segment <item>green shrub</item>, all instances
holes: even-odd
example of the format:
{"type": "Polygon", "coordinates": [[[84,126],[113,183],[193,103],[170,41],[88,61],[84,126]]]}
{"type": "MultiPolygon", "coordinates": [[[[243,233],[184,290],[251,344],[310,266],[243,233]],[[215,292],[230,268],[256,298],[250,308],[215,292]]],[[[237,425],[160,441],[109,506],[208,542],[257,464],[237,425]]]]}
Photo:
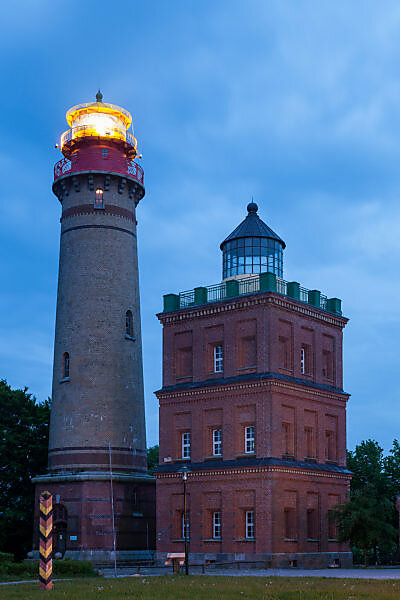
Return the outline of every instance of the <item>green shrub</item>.
{"type": "Polygon", "coordinates": [[[93,576],[96,575],[92,562],[87,561],[82,561],[66,559],[67,560],[57,560],[53,561],[54,576],[67,575],[93,576]]]}
{"type": "Polygon", "coordinates": [[[12,553],[0,552],[0,564],[4,563],[5,562],[13,562],[14,558],[13,554],[12,553]]]}
{"type": "Polygon", "coordinates": [[[14,562],[2,562],[0,565],[0,576],[7,576],[30,577],[38,575],[38,563],[34,562],[33,563],[27,562],[22,562],[18,563],[14,562]]]}
{"type": "MultiPolygon", "coordinates": [[[[55,577],[74,576],[95,576],[97,575],[91,562],[87,561],[67,560],[53,560],[53,574],[55,577]]],[[[39,566],[38,561],[20,562],[18,563],[14,562],[4,561],[0,563],[0,577],[7,578],[11,577],[26,578],[37,578],[39,566]]]]}

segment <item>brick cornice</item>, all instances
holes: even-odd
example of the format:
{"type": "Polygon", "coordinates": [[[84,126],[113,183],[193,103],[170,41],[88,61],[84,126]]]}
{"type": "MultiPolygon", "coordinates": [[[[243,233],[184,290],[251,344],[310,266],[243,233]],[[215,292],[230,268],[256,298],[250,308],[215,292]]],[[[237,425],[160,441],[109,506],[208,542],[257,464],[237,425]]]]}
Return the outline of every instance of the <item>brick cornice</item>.
{"type": "Polygon", "coordinates": [[[223,394],[227,392],[246,391],[271,391],[275,390],[284,392],[305,393],[328,400],[338,400],[347,402],[350,395],[342,391],[334,391],[322,388],[314,387],[309,385],[295,382],[285,381],[276,378],[272,375],[254,381],[233,381],[216,385],[212,382],[201,382],[197,388],[194,384],[191,388],[166,390],[162,389],[155,392],[156,397],[160,400],[165,401],[173,401],[179,399],[184,399],[193,400],[196,396],[199,400],[204,395],[209,396],[210,393],[214,394],[223,394]]]}
{"type": "Polygon", "coordinates": [[[236,310],[247,309],[255,306],[272,304],[280,307],[324,322],[342,329],[349,320],[345,317],[336,315],[314,307],[310,305],[273,292],[259,292],[256,294],[243,296],[232,299],[225,299],[221,301],[166,313],[158,313],[157,317],[163,325],[167,325],[182,321],[190,320],[236,310]]]}
{"type": "MultiPolygon", "coordinates": [[[[340,479],[350,481],[353,475],[348,472],[346,473],[308,470],[303,468],[276,466],[247,466],[231,468],[205,469],[204,470],[194,469],[187,472],[189,479],[199,477],[203,478],[207,477],[211,479],[215,477],[238,475],[245,475],[261,473],[283,473],[289,475],[301,475],[306,476],[333,479],[340,479]]],[[[176,479],[181,480],[183,474],[179,471],[174,472],[157,472],[153,474],[158,480],[165,479],[176,479]]]]}
{"type": "Polygon", "coordinates": [[[73,206],[63,211],[60,221],[62,222],[64,219],[75,216],[90,214],[104,214],[112,216],[118,216],[129,220],[135,223],[135,217],[133,212],[127,209],[114,205],[105,205],[105,209],[95,209],[93,204],[80,204],[82,205],[73,206]]]}

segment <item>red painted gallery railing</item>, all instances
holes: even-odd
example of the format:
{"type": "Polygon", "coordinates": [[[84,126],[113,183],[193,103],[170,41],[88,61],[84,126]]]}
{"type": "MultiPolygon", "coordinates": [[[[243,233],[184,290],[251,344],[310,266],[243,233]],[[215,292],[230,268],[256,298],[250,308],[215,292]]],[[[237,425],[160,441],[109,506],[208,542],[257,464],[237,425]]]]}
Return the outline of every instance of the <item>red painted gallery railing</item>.
{"type": "Polygon", "coordinates": [[[54,181],[67,174],[93,170],[116,172],[133,178],[143,185],[144,181],[144,172],[142,167],[135,162],[125,158],[118,153],[109,152],[101,148],[95,150],[87,151],[73,155],[70,159],[64,158],[57,162],[54,167],[54,181]]]}

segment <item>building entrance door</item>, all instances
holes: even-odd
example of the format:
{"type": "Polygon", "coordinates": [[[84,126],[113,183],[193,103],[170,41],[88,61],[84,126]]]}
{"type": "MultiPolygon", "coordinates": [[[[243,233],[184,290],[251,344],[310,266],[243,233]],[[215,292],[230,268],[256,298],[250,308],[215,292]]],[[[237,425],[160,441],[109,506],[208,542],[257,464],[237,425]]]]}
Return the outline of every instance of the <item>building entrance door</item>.
{"type": "Polygon", "coordinates": [[[62,558],[65,553],[66,549],[67,529],[67,511],[65,506],[61,504],[55,504],[53,508],[53,521],[54,525],[53,534],[53,555],[60,554],[62,558]]]}

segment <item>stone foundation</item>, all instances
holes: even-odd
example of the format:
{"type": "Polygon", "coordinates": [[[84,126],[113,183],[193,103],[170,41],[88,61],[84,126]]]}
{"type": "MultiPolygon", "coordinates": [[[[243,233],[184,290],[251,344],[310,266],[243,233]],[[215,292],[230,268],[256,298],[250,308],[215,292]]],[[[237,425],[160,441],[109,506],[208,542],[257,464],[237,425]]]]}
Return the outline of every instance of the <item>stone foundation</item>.
{"type": "MultiPolygon", "coordinates": [[[[217,568],[218,564],[225,563],[224,567],[229,568],[235,568],[235,563],[249,563],[249,567],[264,568],[291,568],[295,567],[303,569],[322,569],[331,567],[337,564],[342,568],[352,568],[353,564],[352,552],[321,552],[319,553],[272,553],[258,554],[242,553],[238,554],[228,553],[189,553],[189,564],[197,565],[202,564],[208,564],[211,568],[213,562],[217,568]]],[[[156,552],[156,560],[163,565],[167,559],[168,552],[156,552]]]]}

